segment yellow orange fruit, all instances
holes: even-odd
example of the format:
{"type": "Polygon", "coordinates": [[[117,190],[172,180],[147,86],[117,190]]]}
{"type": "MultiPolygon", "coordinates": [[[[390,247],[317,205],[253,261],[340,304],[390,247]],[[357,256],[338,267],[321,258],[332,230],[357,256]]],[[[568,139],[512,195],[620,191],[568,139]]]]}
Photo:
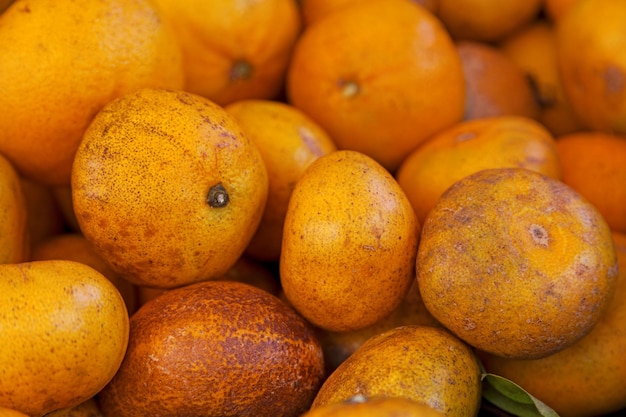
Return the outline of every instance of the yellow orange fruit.
{"type": "Polygon", "coordinates": [[[530,81],[540,106],[540,112],[538,120],[542,123],[556,136],[581,130],[582,126],[565,95],[559,73],[556,54],[556,37],[554,25],[545,20],[538,20],[502,40],[499,44],[499,49],[519,67],[523,70],[530,81]]]}
{"type": "Polygon", "coordinates": [[[253,258],[264,261],[275,261],[279,259],[282,242],[283,226],[288,203],[293,187],[309,164],[319,157],[336,150],[335,144],[326,132],[308,116],[298,109],[286,103],[266,100],[242,100],[229,104],[224,108],[234,116],[238,123],[260,152],[268,172],[268,194],[263,216],[255,234],[244,252],[253,258]]]}
{"type": "Polygon", "coordinates": [[[0,417],[29,417],[28,415],[16,410],[0,406],[0,417]]]}
{"type": "Polygon", "coordinates": [[[54,260],[0,265],[0,337],[3,341],[0,345],[0,406],[12,408],[34,417],[39,417],[55,410],[74,406],[96,395],[111,379],[118,370],[126,350],[129,334],[129,317],[122,297],[113,284],[105,277],[94,269],[81,263],[62,260],[54,260]]]}
{"type": "Polygon", "coordinates": [[[556,28],[557,52],[557,60],[565,93],[577,117],[585,128],[613,133],[626,133],[626,55],[622,54],[626,46],[626,37],[623,29],[626,25],[626,3],[619,0],[582,0],[577,2],[558,21],[556,28]]]}
{"type": "Polygon", "coordinates": [[[69,185],[72,160],[84,131],[95,114],[107,103],[120,95],[145,87],[183,88],[183,75],[180,51],[170,27],[165,24],[150,0],[57,1],[53,0],[38,1],[16,0],[0,17],[0,110],[0,152],[9,159],[23,176],[49,185],[69,185]]]}
{"type": "Polygon", "coordinates": [[[143,305],[130,319],[129,347],[120,369],[112,380],[99,394],[100,407],[105,417],[135,417],[152,415],[183,416],[298,416],[308,409],[322,381],[324,369],[321,348],[310,325],[281,300],[265,291],[243,283],[228,281],[207,281],[171,290],[143,305]]]}
{"type": "Polygon", "coordinates": [[[416,212],[421,225],[425,220],[427,215],[445,190],[464,177],[481,170],[490,168],[519,167],[533,170],[557,179],[561,178],[560,162],[554,138],[544,126],[535,120],[519,116],[496,116],[463,121],[439,132],[412,152],[402,163],[396,175],[397,181],[405,192],[416,212]]]}
{"type": "Polygon", "coordinates": [[[13,165],[7,159],[0,155],[0,264],[13,263],[19,263],[27,260],[30,249],[30,238],[28,226],[26,197],[22,185],[21,178],[13,165]]]}
{"type": "Polygon", "coordinates": [[[505,115],[516,115],[534,119],[538,119],[540,114],[540,108],[528,79],[520,68],[500,50],[494,46],[481,42],[464,40],[466,41],[457,41],[456,46],[461,61],[466,84],[466,98],[464,119],[468,120],[505,115]]]}
{"type": "Polygon", "coordinates": [[[217,277],[226,272],[242,254],[260,222],[268,191],[267,171],[259,152],[229,113],[209,100],[187,92],[161,89],[144,89],[112,101],[93,119],[77,151],[72,173],[72,192],[73,208],[82,232],[99,254],[115,271],[134,284],[160,288],[170,288],[217,277]]]}
{"type": "Polygon", "coordinates": [[[436,13],[455,39],[489,42],[497,41],[530,23],[535,19],[541,10],[544,0],[510,0],[506,1],[492,0],[437,0],[438,5],[436,13]]]}
{"type": "Polygon", "coordinates": [[[304,111],[325,129],[339,148],[359,151],[371,157],[393,173],[407,153],[433,133],[462,119],[465,99],[465,85],[460,60],[451,39],[439,20],[428,10],[409,0],[369,0],[341,8],[306,28],[296,44],[287,76],[287,97],[290,103],[304,111]]]}
{"type": "Polygon", "coordinates": [[[442,417],[446,415],[429,406],[407,398],[399,397],[385,397],[367,398],[359,394],[343,402],[330,404],[314,408],[301,416],[304,417],[442,417]]]}
{"type": "Polygon", "coordinates": [[[556,146],[562,167],[563,182],[573,188],[595,206],[602,215],[612,230],[626,233],[626,136],[616,135],[599,132],[587,131],[563,135],[557,138],[556,146]]]}
{"type": "Polygon", "coordinates": [[[614,232],[613,234],[619,266],[619,276],[615,295],[606,311],[592,331],[578,342],[565,350],[539,360],[513,360],[480,354],[487,371],[503,376],[513,381],[551,407],[562,417],[589,417],[610,414],[626,407],[626,364],[623,359],[623,354],[626,350],[626,305],[623,300],[626,295],[626,235],[614,232]]]}
{"type": "Polygon", "coordinates": [[[348,331],[366,327],[388,315],[398,306],[406,295],[413,280],[419,228],[416,216],[406,196],[392,176],[373,159],[357,151],[341,150],[320,157],[308,167],[293,190],[286,214],[280,263],[280,280],[286,298],[295,309],[314,325],[332,331],[348,331]]]}
{"type": "Polygon", "coordinates": [[[189,0],[185,1],[171,0],[155,0],[163,19],[172,23],[182,52],[185,77],[184,90],[208,98],[221,105],[243,99],[274,99],[282,92],[285,74],[293,47],[300,33],[301,21],[296,0],[263,0],[239,2],[228,0],[189,0]]]}
{"type": "Polygon", "coordinates": [[[358,395],[369,397],[401,397],[425,404],[449,417],[471,417],[477,415],[481,401],[481,371],[476,357],[472,349],[445,329],[425,326],[400,326],[371,338],[344,362],[327,378],[318,392],[312,405],[312,409],[330,404],[340,403],[358,395]]]}
{"type": "Polygon", "coordinates": [[[589,333],[601,318],[615,291],[617,276],[617,262],[609,227],[595,207],[562,182],[534,171],[521,168],[500,168],[479,171],[458,181],[442,195],[424,222],[416,264],[419,289],[425,306],[440,323],[472,346],[495,355],[523,359],[541,358],[567,348],[589,333]]]}

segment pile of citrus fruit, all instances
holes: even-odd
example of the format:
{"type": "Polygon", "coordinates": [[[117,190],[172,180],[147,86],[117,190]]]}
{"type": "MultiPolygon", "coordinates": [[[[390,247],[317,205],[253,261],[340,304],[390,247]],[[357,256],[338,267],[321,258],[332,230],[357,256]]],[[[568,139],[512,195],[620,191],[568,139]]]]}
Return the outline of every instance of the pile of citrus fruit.
{"type": "Polygon", "coordinates": [[[591,417],[626,411],[626,96],[626,0],[2,0],[0,14],[0,417],[137,416],[408,417],[470,417],[481,415],[591,417]]]}

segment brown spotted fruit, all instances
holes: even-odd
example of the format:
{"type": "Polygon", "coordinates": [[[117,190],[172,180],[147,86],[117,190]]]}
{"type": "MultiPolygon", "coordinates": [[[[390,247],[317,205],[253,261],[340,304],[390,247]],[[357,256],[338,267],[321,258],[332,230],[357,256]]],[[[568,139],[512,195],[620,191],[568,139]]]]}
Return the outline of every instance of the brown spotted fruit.
{"type": "Polygon", "coordinates": [[[105,417],[128,417],[151,416],[171,417],[184,416],[299,416],[309,408],[324,376],[324,365],[322,349],[311,326],[290,307],[274,295],[251,285],[233,281],[207,281],[170,290],[146,303],[131,317],[129,347],[119,371],[108,385],[99,394],[100,407],[105,417]]]}
{"type": "Polygon", "coordinates": [[[419,289],[425,306],[440,323],[469,344],[483,351],[503,357],[533,359],[544,357],[570,346],[592,330],[606,309],[615,291],[618,271],[616,254],[609,227],[596,208],[571,188],[557,180],[534,171],[521,168],[500,168],[483,170],[465,177],[454,184],[442,195],[425,220],[416,265],[419,289]]]}

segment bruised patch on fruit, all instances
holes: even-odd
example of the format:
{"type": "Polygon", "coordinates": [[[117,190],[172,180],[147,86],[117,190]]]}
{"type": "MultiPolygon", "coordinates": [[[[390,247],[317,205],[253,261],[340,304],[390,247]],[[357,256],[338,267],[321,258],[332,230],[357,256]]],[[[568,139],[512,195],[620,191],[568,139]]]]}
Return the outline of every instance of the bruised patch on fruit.
{"type": "Polygon", "coordinates": [[[529,232],[534,242],[539,245],[544,247],[548,247],[549,241],[549,236],[547,230],[543,226],[536,224],[531,224],[529,228],[529,232]]]}
{"type": "Polygon", "coordinates": [[[301,125],[298,129],[298,134],[307,148],[315,155],[319,157],[325,154],[324,150],[322,149],[318,140],[311,130],[301,125]]]}

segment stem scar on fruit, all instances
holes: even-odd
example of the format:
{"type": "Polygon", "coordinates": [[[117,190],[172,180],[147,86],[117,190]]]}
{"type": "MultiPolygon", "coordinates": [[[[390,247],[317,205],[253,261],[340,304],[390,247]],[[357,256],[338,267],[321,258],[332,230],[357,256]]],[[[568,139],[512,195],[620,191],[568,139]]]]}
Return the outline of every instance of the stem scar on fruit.
{"type": "Polygon", "coordinates": [[[358,94],[360,90],[359,85],[354,81],[345,80],[341,79],[343,80],[339,80],[338,84],[341,89],[341,92],[343,96],[349,98],[354,96],[358,94]]]}
{"type": "Polygon", "coordinates": [[[211,187],[208,193],[207,200],[210,207],[217,208],[221,208],[226,206],[229,202],[229,197],[228,193],[224,187],[221,182],[219,182],[211,187]]]}
{"type": "Polygon", "coordinates": [[[233,81],[246,80],[252,77],[253,68],[249,62],[243,60],[239,60],[234,63],[231,69],[230,74],[230,80],[233,81]]]}

